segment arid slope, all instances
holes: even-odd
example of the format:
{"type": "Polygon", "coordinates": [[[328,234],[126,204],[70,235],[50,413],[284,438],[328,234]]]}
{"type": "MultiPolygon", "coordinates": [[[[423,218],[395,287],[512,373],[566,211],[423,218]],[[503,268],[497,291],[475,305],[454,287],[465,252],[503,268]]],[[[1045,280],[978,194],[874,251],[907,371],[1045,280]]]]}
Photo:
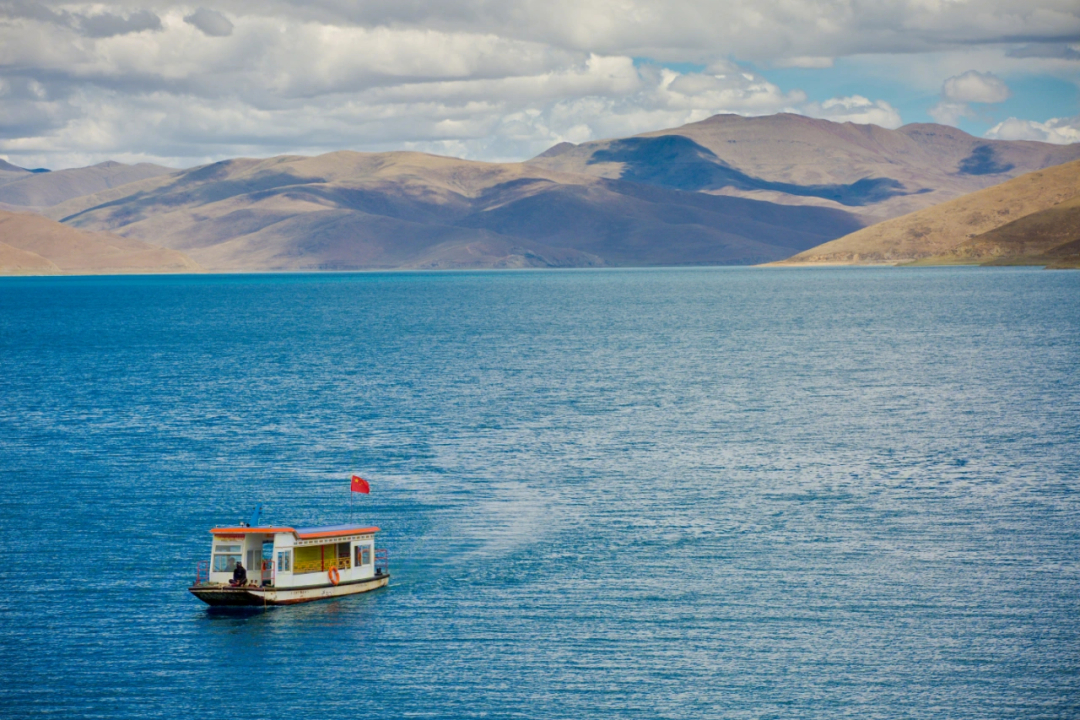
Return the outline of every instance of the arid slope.
{"type": "Polygon", "coordinates": [[[987,232],[975,236],[962,242],[949,253],[927,258],[916,263],[924,265],[954,264],[1011,265],[1042,265],[1058,268],[1080,266],[1080,195],[1047,209],[1030,214],[987,232]]]}
{"type": "MultiPolygon", "coordinates": [[[[933,207],[874,225],[800,253],[778,264],[785,265],[814,264],[898,264],[924,260],[931,263],[961,261],[954,253],[981,254],[983,246],[989,259],[993,252],[989,247],[995,243],[1000,249],[1003,235],[988,243],[975,239],[1013,222],[1058,206],[1062,207],[1063,229],[1071,216],[1064,204],[1080,197],[1080,160],[1030,173],[1006,182],[933,207]]],[[[1034,218],[1005,233],[1017,243],[1017,233],[1038,223],[1034,218]]],[[[975,262],[974,255],[970,255],[968,262],[975,262]]],[[[1059,214],[1053,213],[1047,218],[1057,218],[1059,214]]]]}
{"type": "Polygon", "coordinates": [[[0,203],[7,207],[24,208],[42,208],[52,206],[72,198],[88,195],[129,183],[176,172],[172,169],[148,163],[129,165],[110,161],[88,167],[38,173],[27,171],[8,182],[0,185],[0,203]]]}
{"type": "Polygon", "coordinates": [[[0,275],[41,274],[106,274],[200,272],[201,268],[181,252],[154,246],[137,240],[104,233],[94,233],[68,227],[38,215],[0,211],[0,275]]]}

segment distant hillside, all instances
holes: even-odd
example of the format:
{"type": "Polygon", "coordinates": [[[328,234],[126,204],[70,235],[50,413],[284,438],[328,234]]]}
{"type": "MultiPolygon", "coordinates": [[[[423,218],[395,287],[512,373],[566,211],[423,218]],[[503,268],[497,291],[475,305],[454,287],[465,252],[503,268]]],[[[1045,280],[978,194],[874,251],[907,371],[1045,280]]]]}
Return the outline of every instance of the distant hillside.
{"type": "MultiPolygon", "coordinates": [[[[1006,182],[927,209],[877,224],[803,252],[778,264],[898,264],[918,261],[922,264],[997,262],[1010,263],[1025,257],[1034,263],[1036,257],[1079,238],[1075,233],[1077,218],[1076,204],[1080,197],[1080,160],[1030,173],[1006,182]]],[[[1065,262],[1056,254],[1052,262],[1065,262]]]]}
{"type": "Polygon", "coordinates": [[[109,161],[94,166],[43,173],[24,171],[0,186],[0,202],[4,207],[41,208],[52,206],[70,199],[99,192],[133,182],[172,173],[173,169],[147,163],[130,165],[109,161]]]}
{"type": "Polygon", "coordinates": [[[1080,195],[1049,208],[1025,216],[994,229],[963,241],[948,253],[927,258],[916,263],[926,265],[952,264],[1019,265],[1044,265],[1055,268],[1080,267],[1080,195]]]}
{"type": "Polygon", "coordinates": [[[369,154],[344,151],[315,157],[285,156],[265,160],[237,159],[154,178],[62,203],[46,211],[48,216],[75,227],[115,233],[181,250],[210,270],[278,270],[422,267],[549,267],[615,265],[747,264],[779,259],[862,226],[847,212],[816,207],[795,207],[548,170],[526,164],[492,164],[407,152],[369,154]]]}
{"type": "Polygon", "coordinates": [[[136,240],[103,233],[93,233],[70,228],[38,215],[0,211],[0,275],[41,274],[101,274],[199,272],[201,268],[180,252],[155,246],[136,240]]]}
{"type": "Polygon", "coordinates": [[[0,186],[32,176],[36,174],[31,171],[14,165],[4,160],[0,159],[0,186]]]}
{"type": "Polygon", "coordinates": [[[781,203],[831,207],[853,213],[870,223],[918,210],[1001,182],[1024,173],[1080,158],[1080,144],[1065,146],[1023,141],[998,141],[979,139],[950,126],[914,123],[893,131],[878,126],[831,122],[787,113],[763,117],[721,115],[673,129],[656,131],[629,138],[590,142],[575,146],[564,142],[528,162],[532,165],[562,172],[582,173],[692,191],[749,197],[781,203]]]}

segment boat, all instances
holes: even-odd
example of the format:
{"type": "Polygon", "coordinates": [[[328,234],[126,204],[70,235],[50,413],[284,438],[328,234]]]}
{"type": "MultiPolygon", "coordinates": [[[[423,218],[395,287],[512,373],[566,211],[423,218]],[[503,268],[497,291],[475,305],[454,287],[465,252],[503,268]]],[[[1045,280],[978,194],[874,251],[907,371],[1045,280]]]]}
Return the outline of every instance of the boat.
{"type": "Polygon", "coordinates": [[[272,606],[293,604],[357,594],[384,587],[389,584],[388,550],[374,548],[375,536],[379,528],[351,524],[315,527],[260,526],[258,509],[251,523],[211,529],[212,541],[211,560],[197,562],[195,583],[188,589],[194,596],[211,606],[272,606]],[[247,581],[236,585],[233,579],[237,563],[243,564],[247,574],[247,581]]]}

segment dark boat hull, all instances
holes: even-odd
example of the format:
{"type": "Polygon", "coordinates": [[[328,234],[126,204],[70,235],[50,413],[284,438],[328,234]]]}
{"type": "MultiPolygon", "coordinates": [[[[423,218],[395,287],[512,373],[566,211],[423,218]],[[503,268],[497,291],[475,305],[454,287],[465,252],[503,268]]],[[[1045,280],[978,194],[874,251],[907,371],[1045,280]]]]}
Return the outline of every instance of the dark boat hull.
{"type": "Polygon", "coordinates": [[[341,597],[366,592],[384,587],[388,584],[390,575],[387,573],[367,579],[341,583],[337,585],[327,584],[290,588],[257,587],[253,586],[238,587],[204,584],[190,587],[189,591],[199,599],[211,606],[231,607],[246,607],[287,605],[341,597]]]}

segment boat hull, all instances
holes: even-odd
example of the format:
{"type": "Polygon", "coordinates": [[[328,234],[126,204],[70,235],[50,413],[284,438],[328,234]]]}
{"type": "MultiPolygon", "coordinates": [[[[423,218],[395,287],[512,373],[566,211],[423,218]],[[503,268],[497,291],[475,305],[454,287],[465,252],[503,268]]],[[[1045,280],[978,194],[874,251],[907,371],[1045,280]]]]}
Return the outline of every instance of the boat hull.
{"type": "Polygon", "coordinates": [[[189,591],[199,599],[211,606],[227,606],[240,607],[288,605],[347,596],[370,591],[386,586],[390,577],[389,573],[369,578],[335,585],[329,584],[296,588],[238,587],[215,585],[198,585],[190,587],[189,591]]]}

